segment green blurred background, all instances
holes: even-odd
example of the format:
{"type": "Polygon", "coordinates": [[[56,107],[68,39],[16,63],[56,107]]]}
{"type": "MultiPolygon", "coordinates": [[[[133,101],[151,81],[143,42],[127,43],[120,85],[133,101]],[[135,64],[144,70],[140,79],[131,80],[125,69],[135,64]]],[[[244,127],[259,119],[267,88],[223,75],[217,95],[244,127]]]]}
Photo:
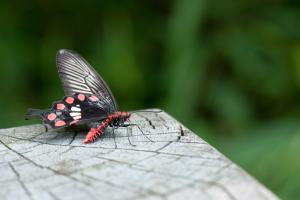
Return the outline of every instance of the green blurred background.
{"type": "Polygon", "coordinates": [[[70,1],[13,1],[0,1],[0,112],[0,128],[35,123],[24,121],[23,115],[28,107],[49,107],[52,101],[60,99],[64,94],[55,68],[55,55],[58,49],[65,48],[77,51],[90,62],[105,79],[114,93],[122,110],[130,110],[154,107],[160,107],[170,113],[248,171],[283,199],[300,199],[300,125],[300,2],[295,0],[286,1],[280,0],[256,0],[230,1],[222,0],[132,1],[86,1],[82,2],[70,1]]]}

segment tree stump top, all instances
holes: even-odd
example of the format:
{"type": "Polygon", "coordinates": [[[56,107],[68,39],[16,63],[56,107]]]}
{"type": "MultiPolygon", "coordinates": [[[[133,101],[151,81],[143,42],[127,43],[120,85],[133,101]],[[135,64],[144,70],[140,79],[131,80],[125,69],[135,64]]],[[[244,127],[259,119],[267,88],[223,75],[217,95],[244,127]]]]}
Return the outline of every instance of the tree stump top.
{"type": "Polygon", "coordinates": [[[121,127],[117,129],[108,128],[104,134],[92,144],[82,144],[86,132],[46,131],[45,126],[41,125],[36,125],[0,130],[0,199],[44,199],[62,200],[73,199],[155,199],[227,199],[231,200],[238,199],[250,200],[254,199],[258,200],[263,199],[273,200],[278,198],[244,171],[203,140],[167,114],[162,111],[157,113],[145,112],[133,114],[130,120],[138,126],[121,127]]]}

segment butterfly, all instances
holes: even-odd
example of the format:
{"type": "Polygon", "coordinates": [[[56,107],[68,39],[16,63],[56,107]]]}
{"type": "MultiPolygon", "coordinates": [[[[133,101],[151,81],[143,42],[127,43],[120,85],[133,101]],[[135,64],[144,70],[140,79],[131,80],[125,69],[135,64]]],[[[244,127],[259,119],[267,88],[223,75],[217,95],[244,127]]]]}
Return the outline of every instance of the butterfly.
{"type": "Polygon", "coordinates": [[[117,103],[109,87],[103,79],[87,61],[74,51],[62,49],[58,51],[56,58],[56,62],[58,73],[64,89],[66,96],[61,100],[53,103],[51,108],[42,110],[40,109],[33,109],[29,108],[26,117],[29,119],[33,117],[40,117],[43,121],[43,123],[49,125],[55,129],[93,122],[102,122],[95,128],[91,128],[84,140],[84,143],[91,143],[98,137],[104,133],[105,129],[109,126],[123,126],[125,121],[126,122],[132,113],[119,111],[117,103]]]}

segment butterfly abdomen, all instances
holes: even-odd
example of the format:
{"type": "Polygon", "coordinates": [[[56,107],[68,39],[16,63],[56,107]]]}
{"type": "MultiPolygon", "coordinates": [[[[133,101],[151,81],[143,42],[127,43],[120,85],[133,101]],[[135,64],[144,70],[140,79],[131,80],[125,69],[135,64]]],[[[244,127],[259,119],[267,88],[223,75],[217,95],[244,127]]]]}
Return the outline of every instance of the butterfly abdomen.
{"type": "Polygon", "coordinates": [[[127,120],[130,116],[131,115],[127,112],[116,112],[111,114],[96,128],[92,128],[88,133],[84,141],[84,143],[89,143],[94,141],[95,139],[103,134],[105,129],[113,122],[116,121],[123,121],[123,122],[127,120]]]}

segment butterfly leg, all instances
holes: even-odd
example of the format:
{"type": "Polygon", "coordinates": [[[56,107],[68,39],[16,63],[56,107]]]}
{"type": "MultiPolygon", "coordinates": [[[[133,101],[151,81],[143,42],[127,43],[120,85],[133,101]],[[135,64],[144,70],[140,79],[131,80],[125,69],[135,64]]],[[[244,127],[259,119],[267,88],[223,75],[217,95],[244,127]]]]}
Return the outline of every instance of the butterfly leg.
{"type": "MultiPolygon", "coordinates": [[[[131,128],[131,133],[129,136],[128,128],[126,128],[126,132],[128,141],[130,145],[134,147],[135,146],[137,145],[132,144],[131,140],[130,139],[130,135],[132,135],[132,130],[131,128]]],[[[127,126],[128,125],[124,126],[122,127],[129,127],[129,125],[127,126]]]]}
{"type": "Polygon", "coordinates": [[[123,127],[134,126],[135,126],[139,129],[143,136],[147,138],[150,142],[155,142],[149,138],[142,130],[139,126],[138,124],[128,123],[130,124],[124,124],[123,127]]]}
{"type": "Polygon", "coordinates": [[[113,137],[115,146],[116,149],[117,147],[116,139],[115,130],[119,127],[112,126],[113,137]]]}
{"type": "Polygon", "coordinates": [[[47,125],[45,124],[43,124],[44,128],[45,128],[45,132],[48,132],[49,130],[47,125]]]}

